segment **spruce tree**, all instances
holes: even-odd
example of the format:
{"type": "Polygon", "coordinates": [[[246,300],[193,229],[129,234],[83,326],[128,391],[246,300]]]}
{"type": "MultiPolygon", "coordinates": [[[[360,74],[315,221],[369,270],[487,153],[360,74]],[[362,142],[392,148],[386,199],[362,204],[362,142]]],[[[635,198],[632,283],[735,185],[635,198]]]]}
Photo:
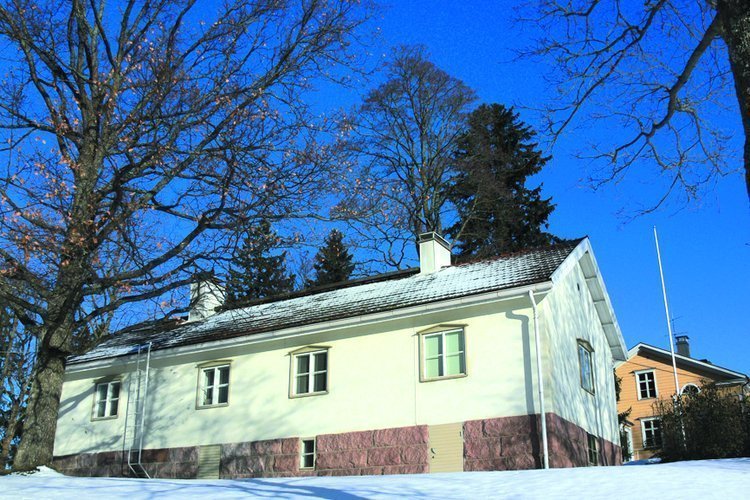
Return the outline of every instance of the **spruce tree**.
{"type": "Polygon", "coordinates": [[[316,255],[313,267],[315,271],[315,278],[308,281],[307,286],[317,286],[345,281],[349,279],[356,265],[352,262],[353,258],[343,241],[343,235],[340,231],[333,229],[326,238],[323,246],[316,255]]]}
{"type": "Polygon", "coordinates": [[[541,186],[531,189],[526,187],[527,178],[539,172],[549,160],[539,150],[533,140],[536,132],[519,120],[518,114],[500,104],[481,105],[469,115],[467,130],[459,137],[455,160],[456,173],[447,189],[449,199],[457,209],[458,221],[445,231],[453,239],[458,261],[470,258],[485,258],[528,247],[554,242],[557,238],[546,232],[548,217],[555,208],[550,199],[541,197],[541,186]]]}
{"type": "Polygon", "coordinates": [[[294,286],[294,275],[287,274],[286,265],[286,251],[272,255],[273,250],[277,248],[279,239],[267,220],[263,220],[255,227],[251,228],[246,231],[241,247],[233,259],[229,273],[226,302],[229,307],[252,300],[276,296],[293,291],[294,286]]]}

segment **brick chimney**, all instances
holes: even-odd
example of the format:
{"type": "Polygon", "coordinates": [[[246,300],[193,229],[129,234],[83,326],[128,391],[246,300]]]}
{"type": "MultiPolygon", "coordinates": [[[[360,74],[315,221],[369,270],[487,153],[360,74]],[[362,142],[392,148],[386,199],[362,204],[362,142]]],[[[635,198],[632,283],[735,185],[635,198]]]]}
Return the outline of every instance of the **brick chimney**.
{"type": "Polygon", "coordinates": [[[690,353],[689,338],[687,335],[675,335],[677,354],[686,357],[690,357],[690,353]]]}
{"type": "Polygon", "coordinates": [[[449,267],[451,264],[451,257],[450,244],[441,236],[435,232],[421,233],[418,238],[420,267],[420,274],[430,274],[438,271],[444,267],[449,267]]]}

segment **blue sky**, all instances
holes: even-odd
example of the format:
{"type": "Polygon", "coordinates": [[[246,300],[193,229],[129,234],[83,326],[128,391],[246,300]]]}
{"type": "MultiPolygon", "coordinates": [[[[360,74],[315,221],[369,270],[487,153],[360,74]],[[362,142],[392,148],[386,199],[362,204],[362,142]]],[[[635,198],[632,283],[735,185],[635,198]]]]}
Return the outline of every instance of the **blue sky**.
{"type": "MultiPolygon", "coordinates": [[[[735,370],[750,373],[750,329],[745,315],[750,279],[750,210],[742,176],[738,173],[723,178],[699,202],[685,207],[674,202],[655,213],[631,219],[638,207],[650,203],[660,187],[652,185],[648,175],[636,175],[594,192],[581,179],[586,178],[587,168],[571,154],[585,146],[589,135],[597,130],[585,129],[569,133],[552,150],[553,159],[536,181],[543,182],[545,195],[551,196],[558,207],[551,218],[551,232],[564,237],[590,237],[628,347],[640,341],[663,347],[669,347],[652,228],[658,227],[670,303],[677,332],[690,335],[692,355],[735,370]]],[[[477,91],[481,102],[495,102],[531,107],[538,106],[549,93],[543,76],[551,69],[542,62],[516,61],[514,50],[524,46],[535,33],[513,23],[512,2],[465,2],[410,0],[389,5],[375,22],[380,32],[379,46],[372,49],[375,54],[387,54],[392,45],[422,43],[429,49],[433,62],[477,91]]],[[[741,138],[740,125],[730,119],[722,126],[741,138]]],[[[533,113],[522,111],[522,117],[533,126],[540,125],[533,113]]],[[[339,96],[340,104],[346,104],[349,96],[339,96]]],[[[646,172],[650,165],[639,165],[646,172]]]]}

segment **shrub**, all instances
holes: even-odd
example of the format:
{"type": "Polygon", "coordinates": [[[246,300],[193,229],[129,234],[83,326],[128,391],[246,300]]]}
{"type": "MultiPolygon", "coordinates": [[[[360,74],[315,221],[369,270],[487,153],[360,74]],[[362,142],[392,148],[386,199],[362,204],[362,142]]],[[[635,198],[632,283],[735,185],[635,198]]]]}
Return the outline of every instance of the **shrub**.
{"type": "Polygon", "coordinates": [[[656,405],[657,413],[661,416],[662,444],[661,457],[667,461],[735,457],[746,455],[750,449],[750,415],[748,404],[734,394],[729,394],[713,384],[705,384],[699,393],[680,396],[671,401],[661,400],[656,405]]]}

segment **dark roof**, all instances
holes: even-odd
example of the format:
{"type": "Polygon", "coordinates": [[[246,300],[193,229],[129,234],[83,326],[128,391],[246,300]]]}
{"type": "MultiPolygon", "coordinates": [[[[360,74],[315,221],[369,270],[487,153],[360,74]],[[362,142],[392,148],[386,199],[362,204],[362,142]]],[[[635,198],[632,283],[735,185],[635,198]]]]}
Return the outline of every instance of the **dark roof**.
{"type": "MultiPolygon", "coordinates": [[[[736,380],[743,379],[747,382],[748,378],[746,374],[716,365],[705,359],[701,360],[694,358],[681,355],[675,352],[675,358],[677,365],[683,367],[687,366],[697,370],[709,373],[726,380],[736,380]]],[[[671,352],[665,349],[660,348],[640,342],[628,351],[628,358],[631,358],[637,354],[644,354],[651,357],[660,359],[671,365],[671,352]]]]}
{"type": "Polygon", "coordinates": [[[134,331],[113,336],[85,354],[69,358],[70,364],[131,354],[139,345],[151,341],[153,350],[239,337],[288,328],[410,307],[440,301],[545,282],[549,280],[556,269],[582,240],[581,239],[501,256],[488,260],[451,266],[431,274],[417,274],[412,271],[390,273],[385,278],[379,277],[344,283],[332,289],[313,290],[277,300],[267,301],[236,309],[222,311],[203,320],[165,329],[134,331]]]}

